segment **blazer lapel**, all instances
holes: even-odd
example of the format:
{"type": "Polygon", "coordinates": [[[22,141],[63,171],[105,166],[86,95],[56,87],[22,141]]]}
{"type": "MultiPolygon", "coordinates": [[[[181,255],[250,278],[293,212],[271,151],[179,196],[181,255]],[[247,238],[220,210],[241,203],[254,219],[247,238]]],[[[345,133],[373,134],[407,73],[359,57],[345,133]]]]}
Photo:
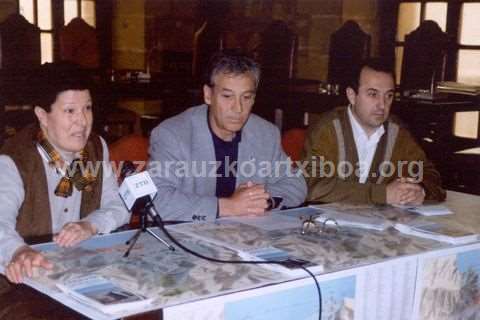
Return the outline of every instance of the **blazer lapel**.
{"type": "Polygon", "coordinates": [[[255,145],[251,142],[255,140],[254,131],[250,129],[250,118],[245,125],[242,130],[242,135],[241,140],[239,144],[238,156],[237,167],[237,173],[236,186],[249,181],[255,182],[256,173],[252,176],[247,176],[241,175],[242,170],[241,169],[242,165],[248,161],[253,162],[252,166],[248,165],[244,165],[246,173],[250,173],[250,170],[256,169],[256,165],[258,165],[257,160],[259,160],[255,158],[255,145]]]}
{"type": "Polygon", "coordinates": [[[204,105],[195,112],[192,121],[192,144],[191,161],[196,161],[195,165],[191,165],[197,168],[195,174],[199,174],[204,167],[206,167],[205,177],[194,179],[201,183],[201,192],[205,194],[215,194],[216,190],[216,178],[208,176],[211,174],[216,174],[216,169],[212,169],[216,160],[212,138],[208,124],[207,112],[208,108],[208,105],[204,105]]]}

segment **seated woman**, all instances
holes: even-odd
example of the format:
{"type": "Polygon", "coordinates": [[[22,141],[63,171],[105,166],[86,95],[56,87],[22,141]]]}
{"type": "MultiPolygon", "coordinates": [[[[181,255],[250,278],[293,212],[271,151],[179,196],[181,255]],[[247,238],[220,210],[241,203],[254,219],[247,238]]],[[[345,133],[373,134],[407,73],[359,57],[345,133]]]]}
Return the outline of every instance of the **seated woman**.
{"type": "MultiPolygon", "coordinates": [[[[24,239],[37,236],[54,235],[53,239],[60,247],[70,247],[98,233],[107,233],[129,222],[130,215],[118,194],[118,185],[109,163],[108,149],[104,140],[91,132],[93,119],[91,89],[90,79],[83,70],[72,64],[63,62],[45,64],[41,66],[32,86],[38,94],[34,94],[35,104],[34,112],[38,120],[37,124],[26,127],[7,142],[0,150],[0,262],[5,268],[6,276],[11,283],[22,283],[25,277],[31,277],[35,268],[51,269],[53,265],[43,255],[26,244],[24,239]]],[[[9,296],[8,291],[13,292],[16,288],[10,285],[0,275],[0,302],[9,296]]]]}

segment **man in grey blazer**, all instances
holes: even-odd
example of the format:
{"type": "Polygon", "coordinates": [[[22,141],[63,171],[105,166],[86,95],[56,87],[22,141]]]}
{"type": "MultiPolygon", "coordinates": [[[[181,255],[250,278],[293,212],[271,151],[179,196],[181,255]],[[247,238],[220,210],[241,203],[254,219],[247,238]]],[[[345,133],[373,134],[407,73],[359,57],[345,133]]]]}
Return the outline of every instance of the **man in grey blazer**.
{"type": "Polygon", "coordinates": [[[150,153],[149,172],[158,189],[154,204],[164,219],[170,220],[201,221],[211,221],[219,217],[247,215],[262,215],[274,208],[298,206],[303,203],[307,192],[304,178],[298,170],[293,169],[281,146],[279,130],[272,124],[251,113],[260,76],[259,66],[247,56],[222,52],[211,58],[203,91],[205,104],[191,108],[178,115],[164,121],[152,131],[150,142],[150,153]]]}

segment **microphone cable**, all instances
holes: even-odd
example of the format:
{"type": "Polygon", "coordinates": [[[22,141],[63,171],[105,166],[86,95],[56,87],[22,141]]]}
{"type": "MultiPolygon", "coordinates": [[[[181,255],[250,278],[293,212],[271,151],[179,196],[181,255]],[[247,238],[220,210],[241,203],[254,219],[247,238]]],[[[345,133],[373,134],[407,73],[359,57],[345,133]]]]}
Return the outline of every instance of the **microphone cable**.
{"type": "MultiPolygon", "coordinates": [[[[224,260],[206,256],[196,252],[190,249],[182,244],[170,234],[170,232],[166,229],[163,221],[159,214],[153,215],[149,212],[149,214],[159,227],[162,231],[170,240],[172,242],[180,248],[189,253],[199,258],[209,261],[218,263],[231,264],[250,264],[254,265],[267,264],[274,264],[286,267],[282,261],[272,261],[264,260],[266,261],[244,260],[224,260]]],[[[322,295],[320,286],[315,276],[312,272],[302,265],[298,263],[297,266],[306,272],[314,281],[318,295],[319,310],[319,314],[318,319],[321,320],[322,310],[322,295]]],[[[147,206],[154,207],[151,200],[147,206]]]]}
{"type": "MultiPolygon", "coordinates": [[[[274,264],[286,267],[282,261],[264,260],[265,261],[245,260],[226,260],[205,256],[190,249],[182,244],[172,236],[166,228],[163,220],[154,207],[152,200],[144,201],[145,210],[166,236],[175,244],[186,252],[199,258],[212,262],[228,264],[249,264],[253,265],[268,264],[274,264]]],[[[296,265],[307,273],[314,281],[318,295],[319,310],[318,319],[321,320],[322,310],[322,295],[320,286],[314,274],[300,263],[296,263],[296,265]]],[[[126,161],[123,165],[121,172],[121,177],[122,179],[136,172],[136,166],[130,161],[126,161]]]]}

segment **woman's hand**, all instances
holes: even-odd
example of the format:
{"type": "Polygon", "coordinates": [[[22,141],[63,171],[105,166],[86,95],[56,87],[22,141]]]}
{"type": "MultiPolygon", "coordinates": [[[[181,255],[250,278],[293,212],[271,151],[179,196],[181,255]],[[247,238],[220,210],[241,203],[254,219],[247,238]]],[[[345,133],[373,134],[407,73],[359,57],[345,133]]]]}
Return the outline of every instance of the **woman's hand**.
{"type": "Polygon", "coordinates": [[[96,229],[90,222],[86,221],[79,221],[65,224],[62,229],[53,239],[59,246],[64,247],[70,247],[74,246],[80,242],[84,240],[88,239],[97,233],[96,229]]]}
{"type": "Polygon", "coordinates": [[[32,277],[34,273],[34,268],[43,268],[49,270],[53,268],[53,264],[49,261],[40,253],[36,251],[27,245],[25,245],[16,250],[10,262],[6,268],[6,275],[9,281],[17,284],[22,283],[25,276],[32,277]]]}

